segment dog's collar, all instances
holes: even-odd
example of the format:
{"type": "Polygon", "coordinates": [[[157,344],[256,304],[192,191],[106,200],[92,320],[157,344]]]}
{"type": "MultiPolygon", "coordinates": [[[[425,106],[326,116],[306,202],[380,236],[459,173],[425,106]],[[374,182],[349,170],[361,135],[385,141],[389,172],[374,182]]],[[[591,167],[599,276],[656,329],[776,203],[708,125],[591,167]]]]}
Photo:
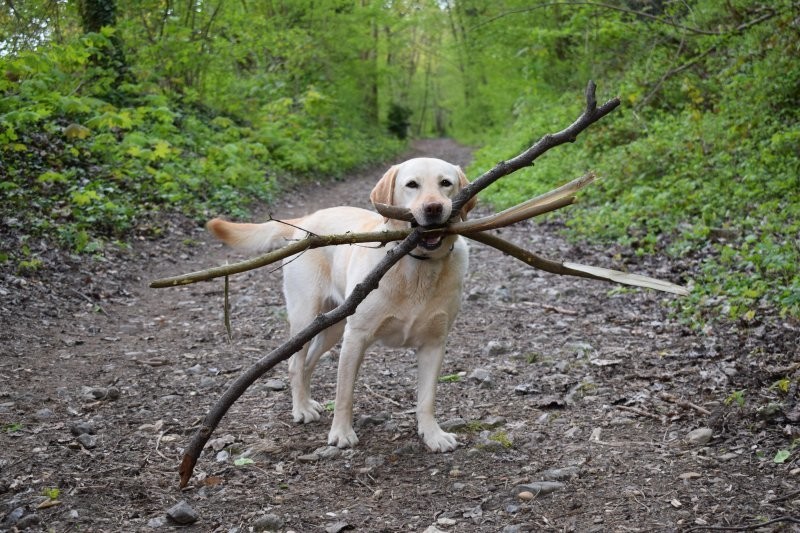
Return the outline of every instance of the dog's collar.
{"type": "MultiPolygon", "coordinates": [[[[416,255],[410,252],[406,255],[408,255],[413,258],[419,260],[428,260],[433,259],[432,257],[428,256],[422,256],[416,255]]],[[[454,244],[456,243],[452,244],[446,256],[441,257],[443,258],[450,254],[454,249],[454,244]]]]}

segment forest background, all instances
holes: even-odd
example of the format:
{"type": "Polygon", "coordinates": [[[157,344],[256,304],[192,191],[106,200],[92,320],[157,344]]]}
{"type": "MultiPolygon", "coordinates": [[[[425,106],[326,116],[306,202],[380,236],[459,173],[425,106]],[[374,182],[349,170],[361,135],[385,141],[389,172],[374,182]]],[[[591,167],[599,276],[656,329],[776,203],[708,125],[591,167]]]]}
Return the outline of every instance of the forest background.
{"type": "Polygon", "coordinates": [[[353,168],[401,154],[409,137],[446,136],[478,148],[468,175],[473,176],[514,155],[544,134],[561,129],[580,113],[587,80],[597,81],[600,101],[619,94],[624,106],[573,145],[549,154],[534,166],[491,187],[481,199],[501,209],[594,169],[602,179],[582,195],[582,203],[562,215],[572,239],[614,243],[613,251],[690,261],[692,296],[675,311],[697,328],[718,317],[753,322],[763,313],[800,318],[800,3],[792,0],[631,0],[608,2],[569,1],[385,0],[210,0],[5,0],[0,8],[0,268],[22,276],[37,276],[43,251],[54,246],[96,261],[111,247],[124,247],[135,237],[158,238],[160,213],[179,211],[201,222],[219,213],[246,218],[248,206],[308,181],[337,179],[353,168]]]}

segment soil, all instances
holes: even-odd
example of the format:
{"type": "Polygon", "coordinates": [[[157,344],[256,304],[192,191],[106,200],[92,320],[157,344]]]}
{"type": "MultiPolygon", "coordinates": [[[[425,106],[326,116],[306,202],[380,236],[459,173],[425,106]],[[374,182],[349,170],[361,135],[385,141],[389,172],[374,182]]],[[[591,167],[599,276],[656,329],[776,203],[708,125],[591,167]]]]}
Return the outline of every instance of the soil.
{"type": "MultiPolygon", "coordinates": [[[[129,250],[92,258],[42,248],[43,268],[24,277],[6,267],[0,274],[0,530],[99,531],[145,531],[183,527],[196,531],[591,531],[701,531],[723,526],[774,531],[800,531],[800,451],[791,448],[799,433],[797,323],[763,309],[748,323],[729,323],[720,318],[703,328],[691,328],[676,318],[675,296],[540,272],[474,242],[462,310],[451,335],[436,404],[439,420],[459,433],[460,448],[446,455],[428,452],[414,431],[415,367],[412,352],[374,348],[368,352],[356,390],[355,416],[360,442],[355,449],[338,452],[325,446],[330,413],[317,424],[293,424],[284,363],[253,385],[221,421],[186,490],[179,490],[177,469],[184,449],[206,411],[239,373],[287,338],[280,271],[261,269],[231,278],[233,340],[229,342],[223,324],[221,280],[158,291],[147,287],[151,280],[243,259],[211,240],[195,222],[165,214],[162,239],[137,238],[129,250]],[[195,512],[193,525],[178,526],[165,514],[181,500],[195,512]],[[792,452],[783,462],[775,462],[780,450],[792,452]]],[[[564,238],[564,222],[555,219],[505,228],[502,236],[546,257],[627,270],[686,284],[692,277],[698,258],[668,264],[663,257],[640,258],[623,248],[572,244],[564,238]]],[[[308,185],[263,208],[257,217],[297,215],[339,203],[368,207],[368,193],[389,163],[336,182],[308,185]]],[[[471,151],[446,140],[419,141],[407,157],[426,154],[466,165],[471,151]]],[[[322,359],[313,380],[316,399],[329,402],[334,396],[337,349],[322,359]]]]}

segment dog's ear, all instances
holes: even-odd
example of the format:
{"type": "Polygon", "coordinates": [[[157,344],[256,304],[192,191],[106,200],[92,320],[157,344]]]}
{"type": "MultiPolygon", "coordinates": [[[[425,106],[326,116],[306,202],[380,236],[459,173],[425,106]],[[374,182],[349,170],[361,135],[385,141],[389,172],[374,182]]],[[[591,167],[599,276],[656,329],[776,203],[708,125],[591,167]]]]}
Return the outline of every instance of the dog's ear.
{"type": "Polygon", "coordinates": [[[370,200],[374,206],[376,204],[393,205],[394,203],[394,198],[395,180],[400,165],[394,165],[385,173],[372,190],[370,196],[370,200]]]}
{"type": "MultiPolygon", "coordinates": [[[[460,216],[462,220],[467,220],[467,215],[475,206],[477,202],[477,196],[473,196],[462,208],[460,212],[460,216]]],[[[457,167],[456,166],[460,185],[459,190],[464,188],[470,184],[460,167],[457,167]]]]}

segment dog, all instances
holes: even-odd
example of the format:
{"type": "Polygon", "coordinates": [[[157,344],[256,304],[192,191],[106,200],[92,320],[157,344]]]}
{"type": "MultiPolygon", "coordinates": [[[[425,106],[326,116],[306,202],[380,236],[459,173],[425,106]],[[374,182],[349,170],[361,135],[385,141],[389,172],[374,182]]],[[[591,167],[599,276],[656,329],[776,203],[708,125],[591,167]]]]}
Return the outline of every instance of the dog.
{"type": "MultiPolygon", "coordinates": [[[[415,349],[418,369],[417,416],[418,432],[429,449],[436,452],[452,452],[458,445],[455,435],[442,430],[435,418],[434,408],[436,387],[444,356],[446,339],[460,307],[463,281],[468,268],[468,249],[464,239],[456,235],[433,234],[423,237],[416,248],[394,265],[350,317],[320,333],[289,359],[289,372],[295,423],[307,423],[319,420],[323,407],[310,396],[310,378],[319,359],[341,339],[333,420],[328,438],[329,445],[345,448],[357,445],[358,439],[352,425],[355,380],[366,351],[376,341],[388,346],[415,349]]],[[[370,195],[371,202],[408,208],[415,218],[414,223],[385,218],[369,210],[344,206],[325,209],[283,223],[274,220],[261,224],[242,224],[213,219],[206,226],[216,238],[238,250],[262,253],[306,236],[308,231],[315,234],[336,234],[403,229],[411,225],[434,226],[443,224],[452,217],[452,199],[468,182],[460,167],[436,158],[415,158],[391,167],[376,184],[370,195]]],[[[283,284],[291,336],[303,329],[318,315],[338,306],[395,244],[384,246],[335,246],[308,250],[284,261],[283,284]]],[[[458,213],[463,220],[476,203],[474,197],[458,213]]]]}

